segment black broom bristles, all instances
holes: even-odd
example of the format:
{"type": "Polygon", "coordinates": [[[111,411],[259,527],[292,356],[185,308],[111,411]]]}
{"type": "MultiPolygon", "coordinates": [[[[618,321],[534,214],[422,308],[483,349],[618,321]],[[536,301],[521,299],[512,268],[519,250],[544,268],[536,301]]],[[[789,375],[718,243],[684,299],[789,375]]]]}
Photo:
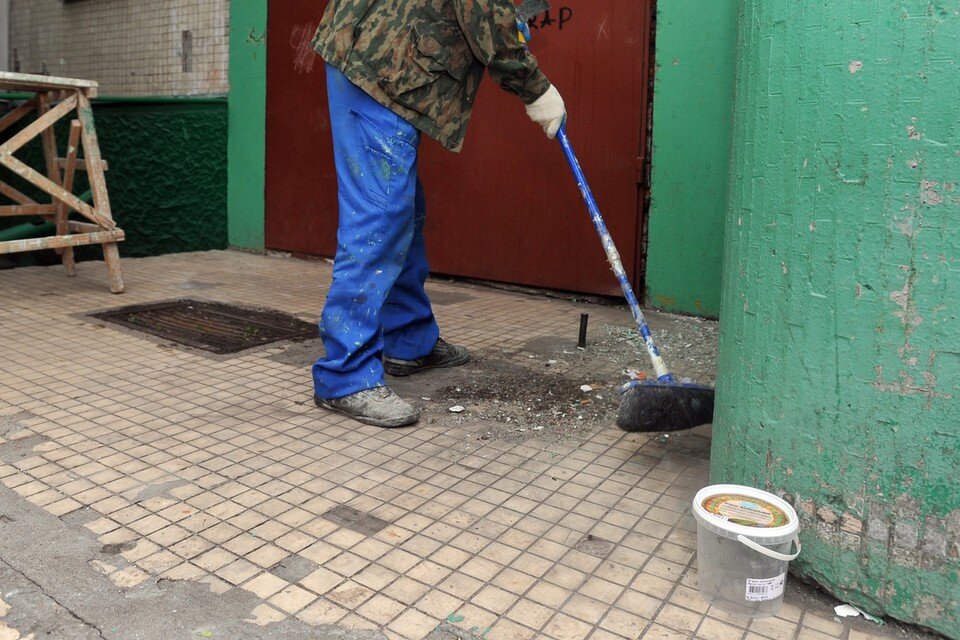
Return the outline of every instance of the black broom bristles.
{"type": "Polygon", "coordinates": [[[628,432],[670,432],[688,429],[713,422],[714,388],[702,385],[651,382],[631,385],[623,392],[616,422],[617,426],[628,432]]]}

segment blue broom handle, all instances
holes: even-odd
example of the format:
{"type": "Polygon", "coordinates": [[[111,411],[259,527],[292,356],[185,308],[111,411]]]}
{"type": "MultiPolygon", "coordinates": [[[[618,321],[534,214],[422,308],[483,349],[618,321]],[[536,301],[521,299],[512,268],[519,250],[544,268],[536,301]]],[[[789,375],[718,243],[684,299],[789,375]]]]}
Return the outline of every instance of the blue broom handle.
{"type": "Polygon", "coordinates": [[[591,218],[600,238],[608,260],[619,282],[647,348],[658,379],[662,382],[674,382],[674,378],[670,373],[654,341],[622,264],[621,258],[602,216],[573,148],[566,131],[566,121],[559,128],[557,136],[590,213],[591,218]]]}

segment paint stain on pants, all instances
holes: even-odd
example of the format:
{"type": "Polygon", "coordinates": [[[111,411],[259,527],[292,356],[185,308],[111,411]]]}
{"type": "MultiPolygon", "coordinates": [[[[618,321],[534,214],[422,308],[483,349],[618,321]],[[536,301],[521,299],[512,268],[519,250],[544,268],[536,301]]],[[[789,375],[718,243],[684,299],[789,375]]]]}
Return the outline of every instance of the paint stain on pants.
{"type": "Polygon", "coordinates": [[[340,72],[327,64],[327,82],[338,187],[339,222],[333,278],[318,328],[327,354],[313,365],[314,390],[321,398],[338,398],[383,384],[382,355],[411,360],[430,353],[440,333],[423,285],[429,273],[424,241],[425,199],[417,171],[417,154],[421,135],[414,127],[356,87],[340,72]]]}

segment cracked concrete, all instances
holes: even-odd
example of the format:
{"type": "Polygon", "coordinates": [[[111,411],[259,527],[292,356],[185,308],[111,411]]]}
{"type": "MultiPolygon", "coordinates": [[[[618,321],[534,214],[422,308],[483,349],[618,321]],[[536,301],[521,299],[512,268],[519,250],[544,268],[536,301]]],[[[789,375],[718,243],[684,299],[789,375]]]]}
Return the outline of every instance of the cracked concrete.
{"type": "Polygon", "coordinates": [[[101,546],[86,529],[66,522],[30,504],[5,487],[0,487],[0,594],[11,609],[2,621],[25,638],[30,636],[52,640],[168,640],[204,637],[237,639],[332,640],[382,640],[386,637],[376,632],[348,631],[332,627],[313,627],[294,619],[262,627],[246,620],[260,602],[255,595],[236,589],[218,596],[204,584],[153,578],[131,589],[120,589],[92,565],[91,561],[111,562],[116,558],[104,554],[101,546]]]}

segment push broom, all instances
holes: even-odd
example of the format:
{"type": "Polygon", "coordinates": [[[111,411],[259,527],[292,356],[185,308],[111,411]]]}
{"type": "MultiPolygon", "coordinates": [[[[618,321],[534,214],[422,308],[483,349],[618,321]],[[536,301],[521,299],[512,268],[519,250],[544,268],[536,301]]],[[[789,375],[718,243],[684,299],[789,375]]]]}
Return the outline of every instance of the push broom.
{"type": "Polygon", "coordinates": [[[656,374],[656,380],[629,382],[621,388],[621,401],[616,422],[621,429],[631,432],[666,432],[686,429],[713,422],[714,391],[712,387],[676,379],[669,371],[654,341],[624,269],[620,257],[568,137],[564,121],[557,135],[589,211],[593,223],[599,235],[608,260],[626,298],[645,344],[656,374]]]}
{"type": "MultiPolygon", "coordinates": [[[[714,389],[709,386],[678,380],[671,374],[657,348],[623,267],[619,253],[607,228],[569,139],[564,121],[557,135],[588,208],[594,225],[599,235],[608,260],[619,282],[650,356],[656,375],[656,381],[632,381],[621,388],[621,402],[616,423],[622,429],[632,432],[666,432],[686,429],[713,422],[714,389]]],[[[550,8],[549,0],[525,0],[518,8],[518,26],[521,43],[527,47],[531,34],[526,24],[530,18],[550,8]]]]}

